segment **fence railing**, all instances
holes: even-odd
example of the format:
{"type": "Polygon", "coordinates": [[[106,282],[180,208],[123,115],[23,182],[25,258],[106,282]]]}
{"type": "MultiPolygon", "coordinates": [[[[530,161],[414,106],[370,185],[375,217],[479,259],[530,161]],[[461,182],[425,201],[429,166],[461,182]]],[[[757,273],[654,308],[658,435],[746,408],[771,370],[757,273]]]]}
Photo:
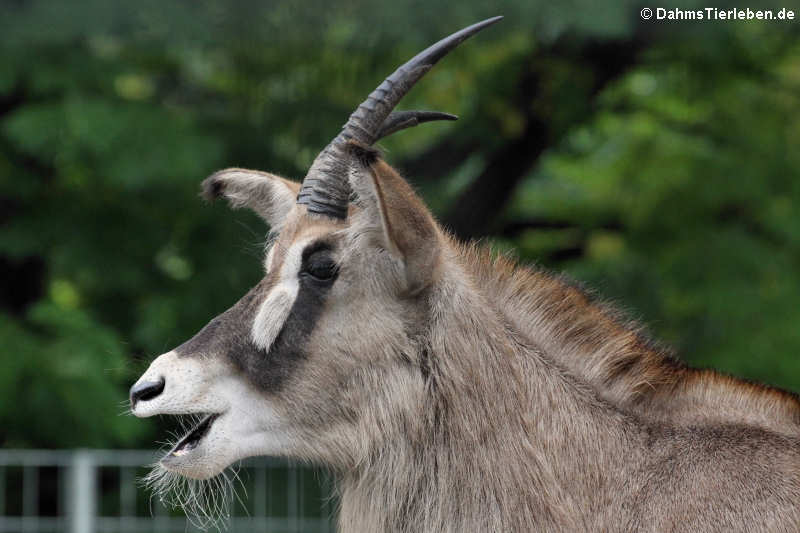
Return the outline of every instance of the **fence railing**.
{"type": "MultiPolygon", "coordinates": [[[[53,532],[82,533],[195,532],[200,530],[188,521],[181,511],[167,508],[143,489],[138,481],[148,470],[147,466],[157,460],[156,452],[146,450],[82,450],[0,450],[0,532],[39,533],[53,532]]],[[[304,532],[334,532],[331,520],[334,505],[328,500],[329,483],[322,474],[311,469],[295,467],[283,461],[265,458],[244,461],[240,467],[237,480],[240,499],[234,499],[227,524],[230,531],[283,533],[304,532]]]]}

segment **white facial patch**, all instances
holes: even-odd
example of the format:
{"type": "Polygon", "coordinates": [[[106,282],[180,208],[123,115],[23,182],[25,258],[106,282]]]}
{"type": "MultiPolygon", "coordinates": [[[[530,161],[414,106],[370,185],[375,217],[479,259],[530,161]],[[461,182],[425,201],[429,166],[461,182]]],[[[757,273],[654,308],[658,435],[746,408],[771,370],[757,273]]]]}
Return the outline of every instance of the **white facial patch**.
{"type": "Polygon", "coordinates": [[[302,251],[311,239],[307,239],[295,243],[287,252],[279,274],[280,278],[279,282],[275,285],[266,299],[261,305],[253,323],[252,332],[253,341],[260,349],[267,350],[277,337],[290,313],[298,294],[299,288],[298,272],[302,262],[302,251]]]}
{"type": "Polygon", "coordinates": [[[252,333],[253,341],[259,348],[266,350],[271,346],[289,315],[297,295],[298,288],[296,282],[293,287],[277,286],[270,294],[266,300],[261,306],[253,324],[252,333]]]}
{"type": "Polygon", "coordinates": [[[162,393],[153,398],[137,401],[133,414],[141,418],[161,414],[202,414],[191,430],[174,443],[173,449],[163,457],[152,479],[157,482],[165,469],[194,479],[206,479],[217,474],[233,462],[253,455],[285,453],[292,442],[287,426],[275,410],[271,402],[225,365],[217,362],[216,358],[199,357],[183,357],[172,351],[157,358],[141,379],[147,381],[163,379],[166,384],[162,393]],[[208,426],[199,433],[197,428],[201,427],[207,420],[208,426]],[[191,440],[193,434],[199,435],[191,440]]]}
{"type": "Polygon", "coordinates": [[[201,479],[215,474],[237,460],[247,457],[259,455],[275,455],[286,451],[292,441],[285,424],[274,410],[270,402],[242,381],[230,378],[221,380],[218,385],[221,395],[225,398],[227,409],[212,423],[208,432],[195,447],[167,455],[161,462],[164,467],[190,477],[201,479]]]}

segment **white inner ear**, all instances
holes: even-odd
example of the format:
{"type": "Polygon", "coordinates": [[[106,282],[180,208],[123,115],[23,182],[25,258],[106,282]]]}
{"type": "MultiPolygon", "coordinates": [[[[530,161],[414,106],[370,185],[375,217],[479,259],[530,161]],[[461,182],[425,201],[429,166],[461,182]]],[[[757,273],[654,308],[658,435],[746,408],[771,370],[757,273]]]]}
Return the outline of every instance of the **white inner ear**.
{"type": "Polygon", "coordinates": [[[297,243],[288,250],[279,274],[281,278],[260,307],[254,321],[251,334],[254,342],[260,349],[267,350],[276,339],[290,313],[298,294],[299,288],[298,274],[302,260],[302,252],[308,241],[303,241],[297,243]]]}

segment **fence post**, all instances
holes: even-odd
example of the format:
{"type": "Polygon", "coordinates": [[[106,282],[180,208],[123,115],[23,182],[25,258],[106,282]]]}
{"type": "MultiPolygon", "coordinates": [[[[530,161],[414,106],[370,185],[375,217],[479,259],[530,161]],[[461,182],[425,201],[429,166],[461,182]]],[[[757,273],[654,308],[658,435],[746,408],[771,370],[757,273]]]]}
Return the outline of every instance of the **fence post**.
{"type": "Polygon", "coordinates": [[[95,467],[92,454],[88,450],[82,449],[73,453],[70,467],[68,500],[69,504],[69,533],[93,533],[95,525],[97,488],[95,467]]]}

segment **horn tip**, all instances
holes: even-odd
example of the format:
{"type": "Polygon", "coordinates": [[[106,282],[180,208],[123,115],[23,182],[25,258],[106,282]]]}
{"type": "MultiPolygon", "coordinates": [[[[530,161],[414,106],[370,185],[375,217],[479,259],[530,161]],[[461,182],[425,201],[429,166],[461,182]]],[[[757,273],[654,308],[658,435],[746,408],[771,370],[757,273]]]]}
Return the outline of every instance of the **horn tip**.
{"type": "Polygon", "coordinates": [[[496,23],[503,19],[504,17],[502,14],[497,16],[491,17],[476,23],[472,26],[477,30],[479,30],[496,23]]]}
{"type": "Polygon", "coordinates": [[[458,120],[459,117],[456,115],[448,113],[435,111],[423,111],[418,113],[416,117],[419,122],[420,123],[443,120],[452,121],[458,120]]]}

